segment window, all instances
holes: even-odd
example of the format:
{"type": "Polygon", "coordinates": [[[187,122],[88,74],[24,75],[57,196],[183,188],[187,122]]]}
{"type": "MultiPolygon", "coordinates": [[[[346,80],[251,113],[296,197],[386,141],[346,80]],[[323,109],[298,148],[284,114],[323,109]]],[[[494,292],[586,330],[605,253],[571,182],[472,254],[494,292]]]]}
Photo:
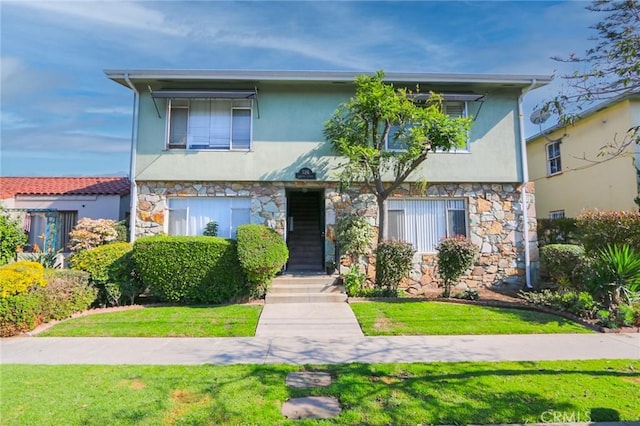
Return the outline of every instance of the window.
{"type": "Polygon", "coordinates": [[[549,218],[552,219],[560,219],[565,217],[565,213],[564,210],[556,210],[554,211],[550,211],[549,214],[549,218]]]}
{"type": "Polygon", "coordinates": [[[461,199],[443,200],[403,199],[405,200],[388,200],[388,230],[390,239],[411,243],[418,252],[434,252],[438,243],[442,238],[457,235],[467,236],[467,215],[465,201],[461,199]]]}
{"type": "Polygon", "coordinates": [[[214,220],[218,225],[218,236],[226,238],[235,238],[237,227],[243,224],[250,223],[250,210],[251,200],[247,198],[215,197],[186,197],[182,198],[169,198],[168,203],[169,207],[168,230],[169,235],[202,235],[208,223],[214,220]]]}
{"type": "Polygon", "coordinates": [[[547,161],[547,171],[548,175],[552,175],[560,173],[562,172],[560,149],[560,141],[555,141],[557,142],[552,142],[546,145],[547,161]]]}
{"type": "MultiPolygon", "coordinates": [[[[466,102],[456,101],[448,101],[444,103],[444,112],[448,115],[454,118],[458,118],[467,116],[466,102]]],[[[392,126],[387,139],[385,149],[392,151],[401,151],[406,150],[406,145],[400,140],[396,139],[396,135],[398,130],[398,126],[392,126]]],[[[459,149],[452,150],[451,152],[465,152],[469,150],[468,143],[467,141],[467,146],[459,149]]],[[[445,152],[441,150],[437,150],[437,152],[445,152]]]]}
{"type": "Polygon", "coordinates": [[[170,99],[168,109],[168,148],[186,149],[249,150],[251,145],[252,111],[252,101],[245,99],[170,99]]]}

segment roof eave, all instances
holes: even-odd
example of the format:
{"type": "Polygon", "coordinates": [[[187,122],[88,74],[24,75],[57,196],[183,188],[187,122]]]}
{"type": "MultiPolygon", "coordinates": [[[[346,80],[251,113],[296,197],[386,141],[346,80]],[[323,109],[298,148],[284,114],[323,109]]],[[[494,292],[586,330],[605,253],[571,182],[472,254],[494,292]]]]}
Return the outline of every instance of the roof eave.
{"type": "MultiPolygon", "coordinates": [[[[125,78],[129,78],[132,82],[141,81],[170,79],[187,81],[192,80],[215,80],[224,81],[228,80],[302,82],[353,82],[358,75],[367,74],[373,76],[374,72],[330,71],[253,71],[231,70],[103,70],[107,77],[112,80],[128,87],[125,78]]],[[[547,85],[553,77],[545,75],[484,74],[455,74],[433,73],[409,73],[387,72],[384,79],[391,82],[406,83],[439,83],[506,84],[521,87],[529,87],[533,81],[539,87],[547,85]]]]}

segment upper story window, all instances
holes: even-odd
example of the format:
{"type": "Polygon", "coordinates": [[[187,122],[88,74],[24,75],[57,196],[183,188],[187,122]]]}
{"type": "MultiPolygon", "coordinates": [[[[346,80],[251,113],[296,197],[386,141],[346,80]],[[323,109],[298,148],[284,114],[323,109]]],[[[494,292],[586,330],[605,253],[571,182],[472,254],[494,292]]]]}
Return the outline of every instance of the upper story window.
{"type": "Polygon", "coordinates": [[[560,148],[560,144],[559,140],[554,142],[551,142],[546,145],[547,167],[547,174],[550,176],[556,174],[561,173],[562,169],[561,160],[560,148]]]}
{"type": "MultiPolygon", "coordinates": [[[[444,104],[444,112],[448,115],[454,118],[467,117],[467,103],[462,101],[446,101],[444,104]]],[[[390,131],[384,148],[390,151],[402,151],[406,150],[406,144],[395,138],[397,130],[397,126],[393,126],[390,131]]],[[[469,142],[467,139],[467,145],[462,148],[455,149],[449,152],[469,152],[469,142]]],[[[439,149],[435,152],[446,152],[439,149]]]]}
{"type": "Polygon", "coordinates": [[[168,100],[168,147],[178,149],[188,149],[249,150],[251,146],[252,132],[252,100],[248,99],[174,99],[168,100]]]}

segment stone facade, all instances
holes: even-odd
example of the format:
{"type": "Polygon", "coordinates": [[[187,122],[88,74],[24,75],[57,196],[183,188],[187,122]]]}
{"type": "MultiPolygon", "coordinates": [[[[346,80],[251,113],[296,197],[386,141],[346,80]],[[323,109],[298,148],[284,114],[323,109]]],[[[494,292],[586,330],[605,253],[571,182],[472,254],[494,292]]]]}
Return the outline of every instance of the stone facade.
{"type": "MultiPolygon", "coordinates": [[[[334,182],[163,182],[138,182],[138,209],[135,226],[137,236],[153,235],[166,231],[167,197],[247,197],[251,199],[251,222],[267,225],[284,235],[286,227],[286,189],[324,189],[325,199],[325,261],[335,261],[335,223],[343,215],[354,214],[368,218],[371,225],[376,228],[378,211],[375,196],[357,187],[341,193],[334,182]]],[[[398,198],[460,198],[466,200],[468,211],[468,236],[480,249],[480,255],[474,266],[461,281],[461,287],[467,288],[505,284],[520,285],[524,283],[525,261],[522,202],[520,184],[485,184],[458,183],[454,184],[434,184],[424,187],[414,184],[403,184],[392,196],[398,198]]],[[[434,253],[417,253],[414,259],[412,273],[402,286],[409,294],[420,295],[428,288],[436,287],[439,283],[434,253]]],[[[531,182],[527,187],[530,259],[533,272],[537,271],[538,260],[534,195],[534,187],[531,182]]],[[[363,263],[369,277],[374,277],[373,261],[363,263]]]]}

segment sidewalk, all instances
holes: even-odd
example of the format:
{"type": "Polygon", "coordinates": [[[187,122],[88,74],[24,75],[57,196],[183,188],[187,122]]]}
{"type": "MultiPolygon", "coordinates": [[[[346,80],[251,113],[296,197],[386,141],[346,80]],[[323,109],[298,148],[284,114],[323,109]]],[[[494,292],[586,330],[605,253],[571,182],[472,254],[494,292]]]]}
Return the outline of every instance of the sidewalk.
{"type": "Polygon", "coordinates": [[[620,358],[640,359],[640,334],[550,334],[544,335],[420,336],[318,338],[291,337],[213,338],[55,338],[17,337],[1,340],[0,345],[0,364],[130,364],[181,365],[216,364],[326,364],[360,362],[365,363],[487,361],[521,361],[620,358]]]}

